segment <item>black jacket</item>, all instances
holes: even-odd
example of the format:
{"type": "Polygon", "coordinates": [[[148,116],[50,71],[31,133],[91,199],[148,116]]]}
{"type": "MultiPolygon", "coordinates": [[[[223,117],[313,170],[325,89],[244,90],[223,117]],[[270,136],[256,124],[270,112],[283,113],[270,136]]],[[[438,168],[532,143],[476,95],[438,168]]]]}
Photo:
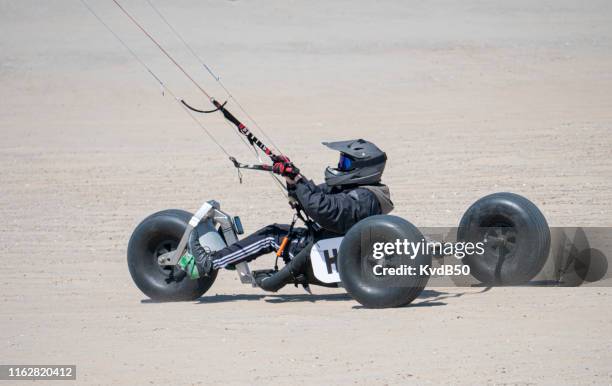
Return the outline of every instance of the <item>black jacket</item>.
{"type": "Polygon", "coordinates": [[[344,186],[331,187],[325,184],[315,185],[312,181],[302,178],[294,185],[288,186],[290,194],[298,200],[303,208],[304,212],[323,228],[333,233],[344,235],[354,224],[367,217],[390,212],[393,207],[387,186],[381,184],[368,186],[354,186],[350,187],[344,186]]]}

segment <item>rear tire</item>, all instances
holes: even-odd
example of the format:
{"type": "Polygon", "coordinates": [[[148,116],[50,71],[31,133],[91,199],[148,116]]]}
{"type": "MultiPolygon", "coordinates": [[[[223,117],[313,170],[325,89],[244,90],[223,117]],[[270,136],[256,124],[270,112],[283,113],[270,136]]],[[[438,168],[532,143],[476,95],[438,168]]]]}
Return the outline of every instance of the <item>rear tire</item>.
{"type": "Polygon", "coordinates": [[[407,221],[399,217],[388,215],[378,215],[364,219],[351,228],[344,238],[339,248],[338,263],[338,270],[342,284],[349,294],[362,305],[368,308],[379,308],[398,307],[411,303],[423,290],[429,277],[418,273],[420,264],[431,266],[431,255],[417,255],[413,260],[407,255],[392,254],[377,260],[373,258],[373,247],[376,242],[393,242],[405,239],[409,242],[422,242],[424,238],[420,231],[413,225],[407,221]],[[393,267],[408,266],[416,268],[417,275],[375,275],[373,270],[376,265],[380,265],[384,267],[393,267]]]}
{"type": "Polygon", "coordinates": [[[549,254],[551,237],[549,227],[543,214],[531,201],[517,194],[503,192],[489,195],[480,199],[470,206],[461,219],[457,232],[457,240],[465,242],[485,242],[483,255],[474,254],[463,257],[463,263],[469,265],[471,274],[482,283],[489,284],[514,285],[527,283],[537,275],[544,265],[549,254]]]}
{"type": "Polygon", "coordinates": [[[171,209],[155,213],[145,219],[137,226],[132,235],[129,242],[127,254],[128,267],[133,280],[139,289],[147,296],[156,301],[182,301],[195,300],[204,294],[212,285],[218,272],[214,270],[210,276],[192,280],[184,275],[179,275],[180,268],[176,266],[160,266],[157,262],[157,257],[162,254],[176,249],[192,215],[184,210],[171,209]]]}

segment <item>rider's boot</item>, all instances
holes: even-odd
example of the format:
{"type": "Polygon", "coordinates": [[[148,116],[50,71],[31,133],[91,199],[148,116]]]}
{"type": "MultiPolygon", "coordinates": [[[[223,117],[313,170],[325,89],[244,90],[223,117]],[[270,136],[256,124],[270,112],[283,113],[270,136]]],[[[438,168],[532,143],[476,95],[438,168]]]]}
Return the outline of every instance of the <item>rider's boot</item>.
{"type": "Polygon", "coordinates": [[[213,269],[214,253],[207,248],[203,247],[199,242],[197,232],[193,231],[189,239],[188,249],[180,259],[178,264],[188,275],[192,279],[196,279],[208,276],[212,273],[213,269]]]}

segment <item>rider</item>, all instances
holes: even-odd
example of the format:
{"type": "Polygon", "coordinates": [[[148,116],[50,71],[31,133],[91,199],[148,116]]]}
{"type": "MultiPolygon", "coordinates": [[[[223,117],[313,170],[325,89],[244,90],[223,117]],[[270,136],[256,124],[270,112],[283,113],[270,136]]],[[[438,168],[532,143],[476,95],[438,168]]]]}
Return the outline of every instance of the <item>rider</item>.
{"type": "Polygon", "coordinates": [[[290,225],[280,224],[268,225],[239,241],[220,250],[212,252],[198,243],[199,235],[195,228],[189,240],[189,252],[182,256],[179,264],[193,279],[209,275],[212,271],[245,261],[250,261],[261,255],[279,250],[282,240],[291,232],[289,244],[286,248],[291,259],[284,268],[277,272],[266,272],[256,276],[256,281],[262,289],[276,291],[289,283],[296,282],[307,266],[310,248],[313,243],[321,239],[342,236],[356,223],[369,216],[389,213],[393,208],[388,187],[380,182],[387,158],[385,153],[372,143],[362,139],[325,143],[322,144],[341,153],[337,168],[327,167],[325,171],[325,183],[318,185],[300,175],[296,175],[289,159],[273,164],[273,171],[285,177],[290,197],[296,199],[303,210],[315,224],[310,231],[306,228],[290,229],[290,225]]]}

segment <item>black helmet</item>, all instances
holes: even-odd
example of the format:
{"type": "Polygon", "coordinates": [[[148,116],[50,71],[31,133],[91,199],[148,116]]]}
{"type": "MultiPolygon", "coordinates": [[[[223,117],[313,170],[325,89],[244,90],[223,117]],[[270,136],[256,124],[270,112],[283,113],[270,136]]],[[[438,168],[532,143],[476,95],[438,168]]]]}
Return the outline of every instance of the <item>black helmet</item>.
{"type": "Polygon", "coordinates": [[[337,168],[327,167],[325,171],[325,183],[330,186],[351,185],[365,185],[379,183],[384,170],[387,158],[385,153],[372,143],[361,139],[356,140],[352,140],[333,142],[323,142],[323,145],[340,152],[340,160],[337,168]]]}

